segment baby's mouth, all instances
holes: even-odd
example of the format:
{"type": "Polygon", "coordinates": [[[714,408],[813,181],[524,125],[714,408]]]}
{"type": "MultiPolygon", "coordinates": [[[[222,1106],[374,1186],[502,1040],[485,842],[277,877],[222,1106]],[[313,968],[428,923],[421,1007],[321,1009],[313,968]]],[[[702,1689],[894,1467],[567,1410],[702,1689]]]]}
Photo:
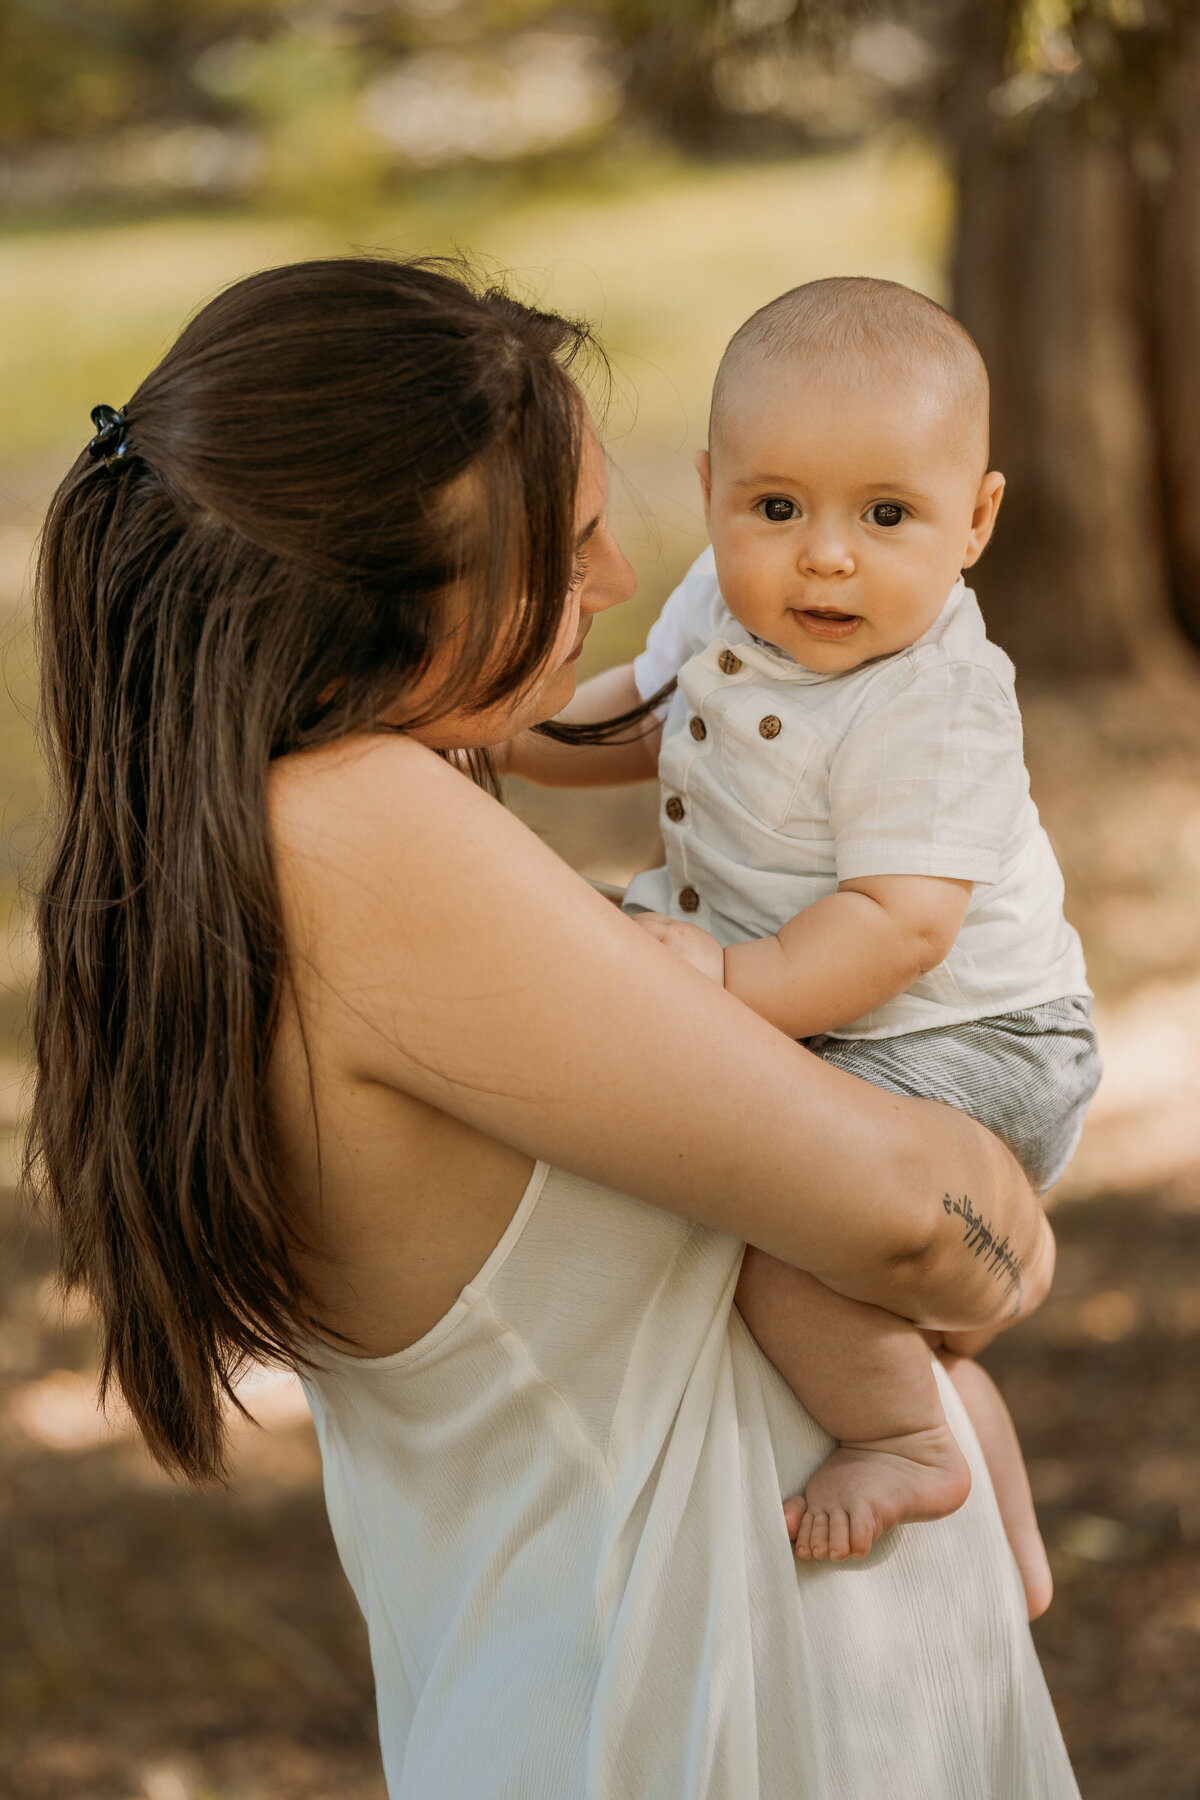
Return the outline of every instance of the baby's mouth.
{"type": "Polygon", "coordinates": [[[852,636],[862,622],[862,616],[829,608],[792,608],[792,612],[809,636],[830,640],[844,639],[852,636]]]}

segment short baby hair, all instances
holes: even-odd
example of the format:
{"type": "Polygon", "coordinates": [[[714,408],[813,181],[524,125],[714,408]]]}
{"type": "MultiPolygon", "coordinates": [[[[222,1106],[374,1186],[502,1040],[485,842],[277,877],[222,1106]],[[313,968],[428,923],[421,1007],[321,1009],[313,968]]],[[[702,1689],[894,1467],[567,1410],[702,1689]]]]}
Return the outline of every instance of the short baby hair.
{"type": "Polygon", "coordinates": [[[714,385],[710,422],[710,441],[717,429],[740,370],[756,359],[799,359],[838,373],[840,380],[875,381],[883,370],[927,389],[931,384],[942,389],[969,434],[981,437],[984,461],[987,454],[989,387],[987,372],[976,344],[964,327],[940,305],[900,283],[866,277],[830,277],[792,288],[754,313],[734,334],[721,360],[714,385]]]}

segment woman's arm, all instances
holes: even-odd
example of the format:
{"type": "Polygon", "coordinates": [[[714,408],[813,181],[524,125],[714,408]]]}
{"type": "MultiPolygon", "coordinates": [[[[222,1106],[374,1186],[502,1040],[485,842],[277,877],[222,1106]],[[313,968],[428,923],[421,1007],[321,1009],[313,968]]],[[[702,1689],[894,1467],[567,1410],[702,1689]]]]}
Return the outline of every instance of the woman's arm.
{"type": "MultiPolygon", "coordinates": [[[[629,729],[629,734],[601,745],[576,745],[561,743],[530,729],[506,745],[498,761],[501,773],[518,775],[538,785],[557,787],[622,786],[651,779],[656,775],[662,727],[660,722],[648,717],[629,729]]],[[[567,724],[592,724],[618,718],[641,705],[631,664],[604,671],[583,684],[555,722],[567,724]]]]}
{"type": "Polygon", "coordinates": [[[1031,1306],[1047,1285],[1053,1248],[1039,1208],[1010,1153],[965,1114],[880,1091],[818,1061],[633,927],[488,795],[416,743],[382,736],[291,759],[276,770],[272,798],[281,883],[294,963],[322,993],[322,1052],[352,1080],[405,1091],[509,1145],[754,1243],[836,1289],[937,1327],[981,1327],[1031,1306]]]}

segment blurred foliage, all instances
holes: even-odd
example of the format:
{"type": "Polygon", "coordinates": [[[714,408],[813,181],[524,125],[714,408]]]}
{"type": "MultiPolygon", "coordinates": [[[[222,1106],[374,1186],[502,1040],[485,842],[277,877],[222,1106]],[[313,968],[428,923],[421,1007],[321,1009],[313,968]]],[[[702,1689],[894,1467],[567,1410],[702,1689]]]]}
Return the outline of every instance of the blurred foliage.
{"type": "Polygon", "coordinates": [[[855,141],[890,117],[938,122],[978,33],[999,30],[1010,46],[1006,70],[989,103],[998,133],[1019,134],[1042,107],[1121,110],[1152,126],[1196,0],[0,0],[0,208],[25,213],[101,193],[142,198],[281,196],[316,209],[453,162],[521,160],[654,137],[693,153],[756,153],[855,141]]]}
{"type": "Polygon", "coordinates": [[[1186,35],[1197,24],[1196,0],[1005,0],[1010,73],[993,107],[1000,118],[1050,104],[1066,110],[1080,106],[1097,116],[1117,114],[1124,123],[1152,131],[1163,115],[1164,99],[1186,35]]]}
{"type": "Polygon", "coordinates": [[[673,0],[404,0],[115,0],[0,0],[0,144],[12,146],[153,121],[188,119],[213,123],[279,121],[357,89],[377,71],[429,45],[493,44],[516,32],[548,27],[593,31],[614,56],[624,86],[635,100],[684,133],[707,112],[709,127],[728,106],[714,73],[725,60],[768,52],[784,60],[797,43],[810,52],[838,53],[854,32],[899,23],[945,51],[958,28],[998,14],[1006,20],[1014,74],[1063,81],[1077,95],[1123,84],[1146,91],[1174,55],[1182,29],[1195,17],[1194,0],[673,0]]]}
{"type": "Polygon", "coordinates": [[[358,12],[360,28],[352,26],[356,10],[305,17],[279,0],[4,0],[0,10],[0,142],[11,145],[46,137],[77,137],[119,125],[186,118],[223,123],[244,114],[270,117],[301,108],[332,81],[352,85],[363,50],[402,52],[411,41],[406,14],[395,8],[358,12]]]}

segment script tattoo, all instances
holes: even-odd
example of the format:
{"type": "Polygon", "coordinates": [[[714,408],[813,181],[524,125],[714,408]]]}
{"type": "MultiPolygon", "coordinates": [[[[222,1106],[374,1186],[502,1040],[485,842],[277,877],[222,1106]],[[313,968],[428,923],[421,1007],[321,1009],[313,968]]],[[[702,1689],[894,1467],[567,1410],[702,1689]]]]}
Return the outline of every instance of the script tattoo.
{"type": "Polygon", "coordinates": [[[999,1280],[1006,1283],[1008,1291],[1019,1290],[1022,1262],[1012,1251],[1008,1235],[998,1240],[990,1226],[974,1208],[969,1195],[964,1194],[956,1199],[946,1192],[942,1198],[946,1214],[959,1217],[962,1223],[965,1247],[977,1257],[984,1256],[987,1269],[999,1280]]]}

